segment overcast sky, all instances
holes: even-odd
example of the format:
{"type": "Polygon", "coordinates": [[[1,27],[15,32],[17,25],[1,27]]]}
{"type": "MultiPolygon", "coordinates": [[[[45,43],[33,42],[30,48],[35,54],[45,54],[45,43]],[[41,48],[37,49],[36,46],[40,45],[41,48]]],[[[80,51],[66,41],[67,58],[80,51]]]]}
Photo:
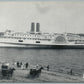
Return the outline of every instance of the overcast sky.
{"type": "Polygon", "coordinates": [[[5,31],[6,29],[10,29],[16,31],[22,31],[27,32],[25,31],[30,31],[31,26],[31,22],[35,22],[35,23],[39,22],[40,24],[40,30],[43,32],[60,32],[58,33],[67,32],[80,33],[84,33],[84,1],[78,1],[80,2],[75,1],[69,2],[71,1],[49,1],[45,2],[41,1],[40,2],[36,1],[38,2],[33,1],[35,2],[30,1],[20,2],[22,1],[18,2],[11,1],[7,2],[0,2],[0,31],[5,31]]]}

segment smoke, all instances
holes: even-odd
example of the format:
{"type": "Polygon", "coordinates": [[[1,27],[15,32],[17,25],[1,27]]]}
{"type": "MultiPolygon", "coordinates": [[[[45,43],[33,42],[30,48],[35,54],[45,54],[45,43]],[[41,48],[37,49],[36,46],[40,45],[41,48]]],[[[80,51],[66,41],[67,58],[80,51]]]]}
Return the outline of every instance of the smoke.
{"type": "Polygon", "coordinates": [[[38,2],[35,4],[38,11],[43,14],[47,13],[51,8],[50,7],[48,4],[49,3],[43,2],[38,2]]]}

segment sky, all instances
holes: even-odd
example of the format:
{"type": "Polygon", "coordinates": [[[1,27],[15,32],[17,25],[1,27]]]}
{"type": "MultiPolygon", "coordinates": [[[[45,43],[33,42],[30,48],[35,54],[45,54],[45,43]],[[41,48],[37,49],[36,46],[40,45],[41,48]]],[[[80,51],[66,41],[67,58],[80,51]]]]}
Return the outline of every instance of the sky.
{"type": "Polygon", "coordinates": [[[7,30],[7,29],[20,32],[26,32],[30,31],[31,25],[32,22],[37,23],[39,22],[40,24],[40,31],[43,32],[47,32],[54,33],[52,32],[58,33],[62,33],[66,32],[71,33],[84,33],[84,1],[11,1],[3,2],[5,1],[0,1],[0,32],[7,30]]]}

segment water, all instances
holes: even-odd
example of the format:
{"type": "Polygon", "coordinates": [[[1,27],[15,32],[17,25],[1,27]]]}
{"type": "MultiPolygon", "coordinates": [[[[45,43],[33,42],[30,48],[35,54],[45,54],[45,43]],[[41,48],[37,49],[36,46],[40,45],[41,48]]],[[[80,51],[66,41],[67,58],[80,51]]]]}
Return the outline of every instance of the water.
{"type": "Polygon", "coordinates": [[[6,62],[4,61],[12,63],[10,62],[21,61],[24,62],[22,63],[28,62],[33,65],[36,65],[37,64],[45,66],[50,65],[50,69],[53,71],[56,71],[61,73],[65,73],[72,68],[74,73],[79,74],[77,75],[82,75],[84,72],[84,49],[28,49],[12,48],[0,48],[0,62],[6,62]]]}

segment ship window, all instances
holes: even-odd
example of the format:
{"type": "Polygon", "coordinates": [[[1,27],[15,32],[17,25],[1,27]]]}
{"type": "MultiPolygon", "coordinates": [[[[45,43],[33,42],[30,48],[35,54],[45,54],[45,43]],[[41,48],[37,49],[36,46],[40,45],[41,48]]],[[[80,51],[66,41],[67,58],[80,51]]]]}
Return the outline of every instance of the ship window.
{"type": "Polygon", "coordinates": [[[40,43],[40,41],[36,41],[36,43],[40,43]]]}
{"type": "Polygon", "coordinates": [[[18,40],[18,42],[23,42],[23,40],[18,40]]]}
{"type": "Polygon", "coordinates": [[[8,37],[3,37],[6,38],[8,37]]]}
{"type": "Polygon", "coordinates": [[[22,38],[25,39],[27,38],[22,38]]]}
{"type": "Polygon", "coordinates": [[[48,41],[51,41],[49,38],[48,41]]]}
{"type": "Polygon", "coordinates": [[[16,36],[15,39],[18,39],[16,36]]]}
{"type": "Polygon", "coordinates": [[[21,39],[21,37],[18,38],[21,39]]]}
{"type": "Polygon", "coordinates": [[[9,36],[9,38],[10,38],[10,37],[9,36]]]}

